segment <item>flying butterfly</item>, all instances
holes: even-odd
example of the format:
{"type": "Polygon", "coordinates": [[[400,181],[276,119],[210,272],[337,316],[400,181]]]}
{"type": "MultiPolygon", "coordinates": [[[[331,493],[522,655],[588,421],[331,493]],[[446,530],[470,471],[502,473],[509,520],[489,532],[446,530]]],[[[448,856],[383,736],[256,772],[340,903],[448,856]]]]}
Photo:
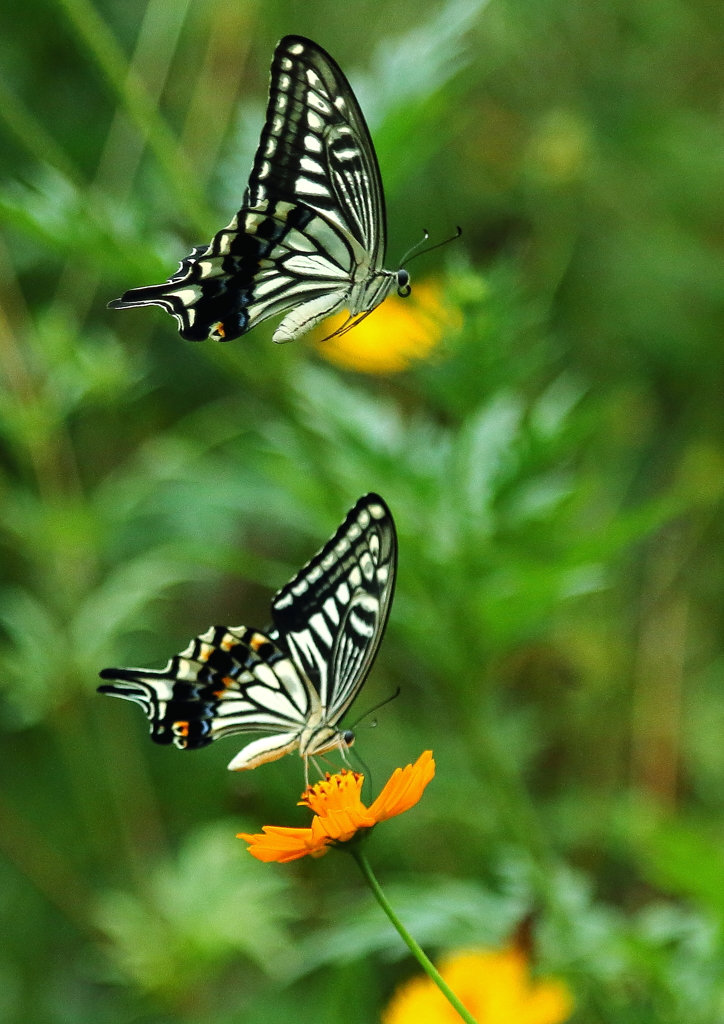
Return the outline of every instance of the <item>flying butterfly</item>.
{"type": "Polygon", "coordinates": [[[229,770],[251,769],[298,749],[307,769],[308,759],[338,748],[344,757],[355,736],[338,725],[361,688],[373,663],[386,626],[394,591],[397,551],[395,524],[389,509],[379,494],[370,493],[360,498],[330,540],[271,600],[272,627],[265,632],[249,627],[214,626],[191,641],[186,650],[172,657],[164,669],[107,668],[99,676],[113,682],[99,686],[99,691],[140,704],[150,721],[152,738],[157,744],[173,744],[182,749],[196,749],[234,733],[259,732],[270,734],[249,743],[229,762],[229,770]]]}
{"type": "Polygon", "coordinates": [[[209,245],[196,247],[166,284],[131,289],[108,305],[117,309],[157,304],[176,318],[183,339],[228,341],[245,333],[270,316],[285,314],[273,336],[275,343],[295,340],[326,318],[347,308],[350,316],[335,334],[344,333],[376,308],[395,288],[402,298],[410,294],[409,272],[385,270],[386,226],[384,194],[376,155],[365,119],[347,79],[333,58],[308,38],[289,35],[280,40],[274,54],[266,119],[240,211],[209,245]]]}

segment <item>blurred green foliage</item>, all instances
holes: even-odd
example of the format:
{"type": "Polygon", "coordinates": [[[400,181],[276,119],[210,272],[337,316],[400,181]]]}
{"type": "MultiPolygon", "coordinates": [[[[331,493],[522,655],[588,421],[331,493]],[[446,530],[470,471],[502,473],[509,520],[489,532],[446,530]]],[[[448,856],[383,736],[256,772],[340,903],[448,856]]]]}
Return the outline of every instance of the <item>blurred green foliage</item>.
{"type": "Polygon", "coordinates": [[[294,804],[303,778],[295,757],[240,776],[226,774],[232,740],[191,755],[151,745],[139,710],[95,696],[96,672],[107,664],[160,664],[214,621],[265,625],[270,596],[327,537],[360,493],[379,489],[394,511],[400,532],[400,578],[388,634],[358,711],[402,687],[357,743],[376,785],[427,747],[435,750],[439,773],[417,809],[375,831],[369,853],[404,921],[433,954],[465,945],[500,944],[531,914],[536,966],[570,980],[580,1022],[720,1024],[724,1019],[724,651],[723,647],[724,328],[724,13],[706,0],[548,0],[328,3],[235,0],[27,1],[21,20],[10,4],[0,11],[0,494],[1,631],[0,1020],[13,1024],[76,1024],[372,1021],[413,964],[343,856],[273,867],[251,861],[234,832],[307,820],[294,804]],[[273,347],[267,325],[227,346],[182,343],[171,319],[156,309],[110,314],[104,304],[128,287],[166,279],[175,262],[229,220],[242,194],[264,109],[268,65],[276,38],[293,31],[318,39],[348,72],[372,124],[388,195],[390,263],[427,228],[441,238],[461,223],[462,241],[417,263],[418,274],[440,273],[464,323],[427,362],[399,375],[375,378],[330,369],[309,344],[273,347]]]}

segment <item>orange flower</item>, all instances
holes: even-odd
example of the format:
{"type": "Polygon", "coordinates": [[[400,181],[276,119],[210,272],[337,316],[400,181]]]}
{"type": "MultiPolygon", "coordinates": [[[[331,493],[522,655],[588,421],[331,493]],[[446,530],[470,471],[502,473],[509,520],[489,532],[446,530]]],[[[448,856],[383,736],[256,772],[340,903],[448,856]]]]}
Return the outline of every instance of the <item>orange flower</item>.
{"type": "Polygon", "coordinates": [[[267,862],[275,861],[283,863],[308,855],[318,857],[326,853],[331,846],[344,844],[380,822],[402,813],[415,805],[435,773],[435,765],[431,751],[425,751],[414,765],[396,769],[376,799],[369,808],[363,804],[360,797],[364,775],[344,770],[308,787],[299,803],[310,808],[315,815],[309,828],[290,828],[264,825],[262,834],[238,834],[250,844],[249,851],[255,858],[267,862]]]}
{"type": "MultiPolygon", "coordinates": [[[[554,979],[531,979],[526,954],[518,948],[510,948],[500,951],[479,951],[454,954],[441,964],[440,973],[479,1024],[562,1024],[569,1019],[573,1009],[573,1000],[570,992],[562,981],[554,979]]],[[[416,977],[400,986],[383,1015],[383,1024],[459,1024],[460,1016],[429,977],[416,977]]]]}
{"type": "MultiPolygon", "coordinates": [[[[415,283],[410,298],[404,299],[394,294],[356,327],[344,335],[317,343],[318,354],[339,367],[369,373],[391,373],[403,371],[416,359],[424,359],[439,343],[445,331],[459,328],[461,324],[459,312],[444,302],[441,285],[433,280],[415,283]]],[[[344,313],[325,321],[316,333],[317,338],[325,338],[345,322],[348,314],[344,313]]]]}

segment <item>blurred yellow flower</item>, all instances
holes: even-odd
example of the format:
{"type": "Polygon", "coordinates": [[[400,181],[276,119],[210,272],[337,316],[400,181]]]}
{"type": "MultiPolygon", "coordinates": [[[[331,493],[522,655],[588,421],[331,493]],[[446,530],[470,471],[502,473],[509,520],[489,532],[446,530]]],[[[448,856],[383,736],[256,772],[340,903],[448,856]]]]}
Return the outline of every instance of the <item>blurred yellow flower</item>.
{"type": "MultiPolygon", "coordinates": [[[[376,374],[393,373],[405,370],[415,360],[424,359],[437,346],[446,330],[459,329],[462,320],[458,311],[444,302],[442,286],[434,280],[415,283],[410,298],[401,298],[394,293],[357,326],[344,335],[325,341],[318,340],[315,347],[320,355],[341,368],[376,374]]],[[[323,339],[341,326],[347,318],[347,312],[325,320],[315,333],[317,339],[323,339]]]]}
{"type": "MultiPolygon", "coordinates": [[[[562,1024],[569,1019],[573,1009],[573,997],[563,981],[552,979],[531,979],[527,957],[523,951],[514,947],[498,951],[473,951],[451,955],[439,967],[441,975],[479,1024],[562,1024]]],[[[400,986],[383,1015],[383,1024],[459,1024],[460,1016],[429,977],[417,977],[400,986]]]]}

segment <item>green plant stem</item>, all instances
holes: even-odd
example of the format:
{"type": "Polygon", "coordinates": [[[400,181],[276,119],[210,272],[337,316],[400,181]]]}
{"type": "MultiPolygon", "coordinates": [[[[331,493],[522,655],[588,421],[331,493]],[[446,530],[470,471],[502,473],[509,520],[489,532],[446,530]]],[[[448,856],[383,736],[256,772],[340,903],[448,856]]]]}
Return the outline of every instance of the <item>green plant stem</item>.
{"type": "Polygon", "coordinates": [[[135,70],[129,66],[124,54],[108,26],[89,0],[58,0],[78,33],[92,54],[98,66],[117,95],[165,172],[187,217],[197,231],[203,234],[210,232],[211,216],[200,196],[193,170],[172,132],[158,112],[156,106],[135,70]]]}
{"type": "Polygon", "coordinates": [[[349,851],[357,862],[364,877],[381,907],[413,955],[418,961],[423,969],[465,1021],[469,1024],[477,1024],[476,1020],[469,1012],[445,981],[417,942],[406,929],[392,908],[384,894],[360,846],[351,846],[349,851]]]}
{"type": "Polygon", "coordinates": [[[0,117],[19,142],[42,164],[46,163],[52,166],[79,188],[84,184],[81,174],[70,159],[41,122],[30,112],[26,106],[10,89],[4,80],[0,77],[0,117]]]}

